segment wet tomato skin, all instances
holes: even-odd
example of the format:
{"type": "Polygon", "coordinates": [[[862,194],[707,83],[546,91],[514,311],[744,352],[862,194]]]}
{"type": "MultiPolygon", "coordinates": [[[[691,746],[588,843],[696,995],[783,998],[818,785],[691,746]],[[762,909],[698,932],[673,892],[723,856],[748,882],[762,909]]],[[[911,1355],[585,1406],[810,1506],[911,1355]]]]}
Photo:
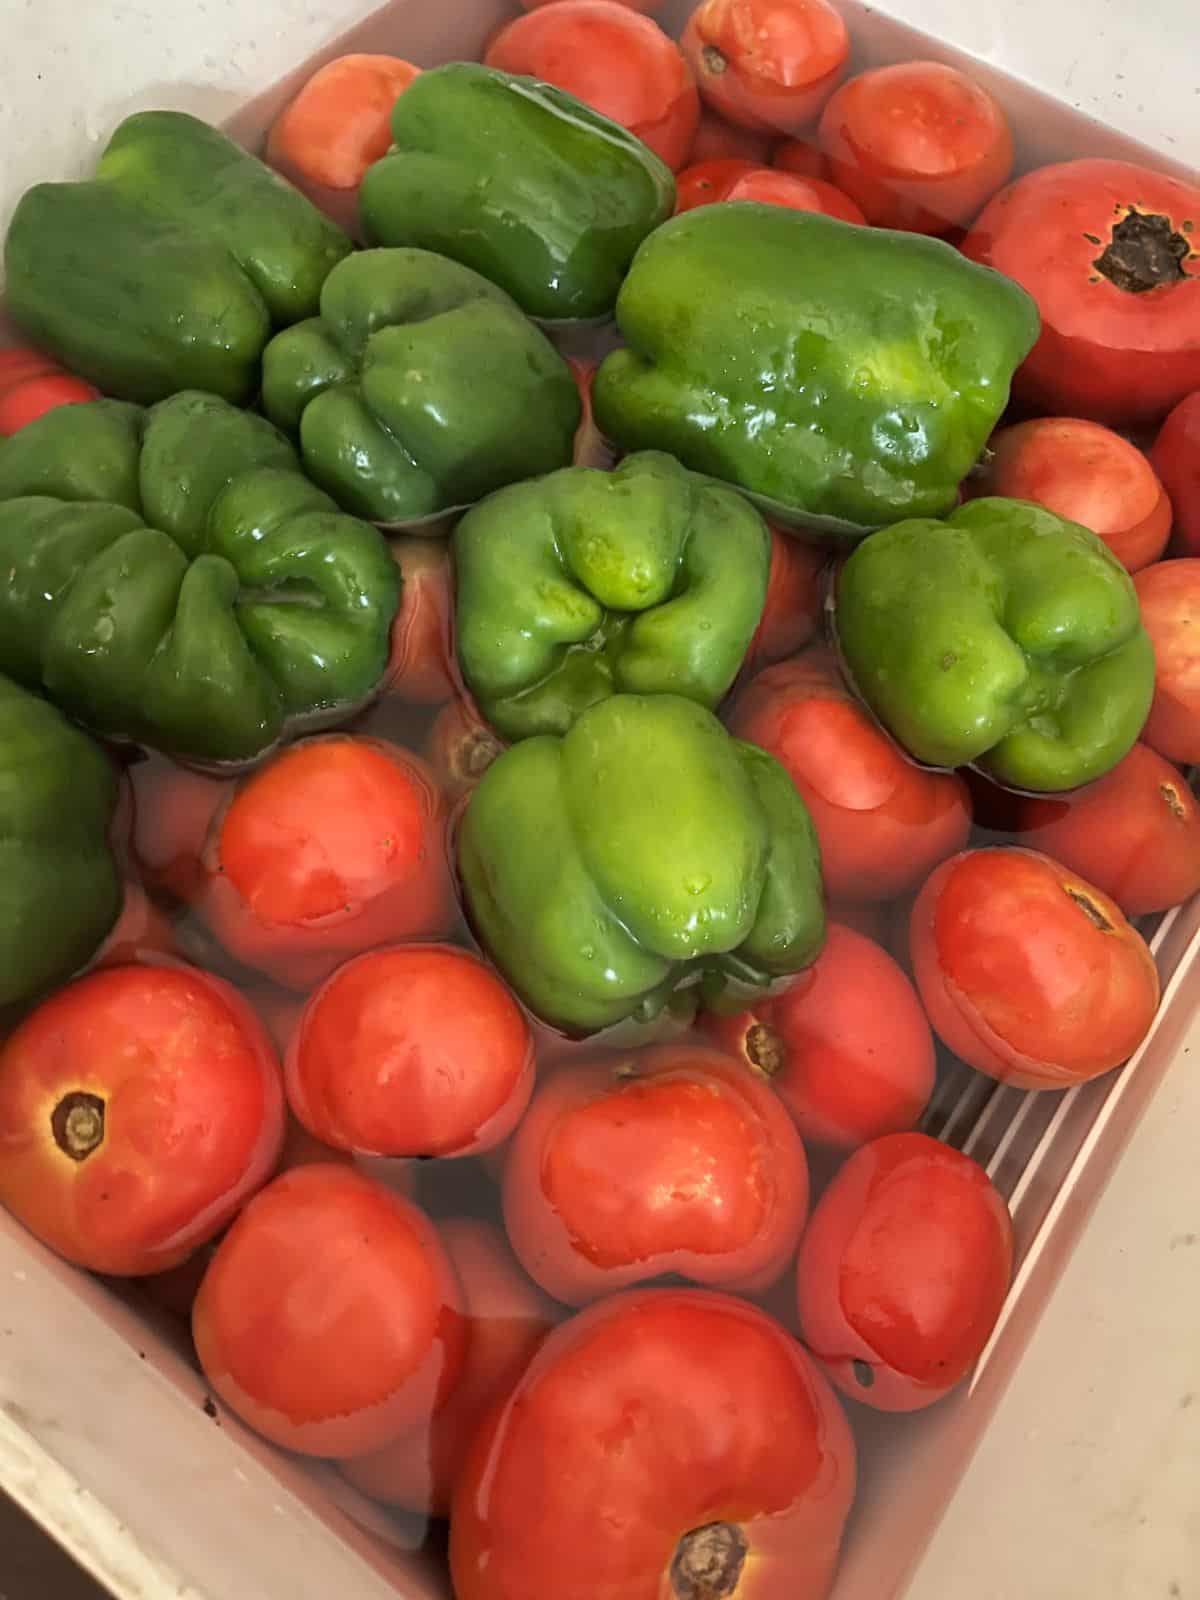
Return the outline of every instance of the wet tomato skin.
{"type": "Polygon", "coordinates": [[[823,1600],[829,1591],[857,1475],[853,1439],[837,1399],[801,1345],[764,1311],[723,1293],[675,1288],[625,1293],[593,1305],[551,1333],[508,1398],[479,1429],[456,1490],[451,1513],[451,1571],[457,1600],[594,1600],[599,1593],[631,1600],[697,1600],[705,1594],[745,1595],[747,1600],[823,1600]]]}
{"type": "Polygon", "coordinates": [[[461,1369],[467,1341],[460,1286],[431,1221],[413,1203],[343,1164],[311,1164],[276,1177],[244,1210],[218,1247],[193,1306],[193,1337],[204,1374],[217,1395],[242,1419],[271,1441],[304,1454],[339,1458],[375,1450],[406,1428],[426,1421],[448,1400],[461,1369]]]}
{"type": "Polygon", "coordinates": [[[457,696],[440,709],[429,730],[424,753],[447,803],[453,806],[475,788],[487,769],[504,748],[503,742],[484,720],[471,700],[463,696],[457,696]]]}
{"type": "Polygon", "coordinates": [[[390,550],[402,577],[400,605],[392,626],[389,661],[385,676],[385,693],[410,704],[438,706],[449,700],[455,691],[451,630],[452,600],[449,547],[446,541],[408,536],[391,539],[390,550]]]}
{"type": "MultiPolygon", "coordinates": [[[[733,158],[743,160],[752,165],[766,164],[772,160],[773,140],[769,134],[748,129],[729,122],[704,106],[688,158],[688,165],[692,166],[720,159],[733,158]]],[[[822,176],[819,172],[810,175],[822,176]]]]}
{"type": "Polygon", "coordinates": [[[1200,388],[1179,401],[1166,418],[1149,453],[1151,461],[1166,489],[1174,511],[1174,525],[1170,549],[1172,555],[1187,557],[1200,556],[1200,388]]]}
{"type": "Polygon", "coordinates": [[[1134,578],[1144,624],[1153,644],[1156,668],[1154,700],[1140,739],[1167,759],[1185,766],[1200,761],[1200,558],[1190,557],[1156,563],[1141,570],[1134,578]]]}
{"type": "Polygon", "coordinates": [[[244,1202],[268,1179],[279,1157],[284,1123],[279,1067],[269,1037],[249,1005],[231,986],[213,975],[161,958],[159,964],[104,967],[68,985],[32,1011],[0,1048],[0,1199],[36,1236],[75,1264],[118,1277],[148,1275],[176,1266],[221,1230],[244,1202]]]}
{"type": "Polygon", "coordinates": [[[844,1393],[874,1409],[891,1412],[917,1411],[939,1400],[965,1377],[990,1339],[1012,1279],[1013,1227],[1005,1203],[981,1167],[968,1157],[921,1133],[892,1134],[863,1146],[846,1161],[818,1203],[800,1251],[796,1278],[801,1335],[828,1378],[844,1393]]]}
{"type": "Polygon", "coordinates": [[[759,133],[796,136],[812,123],[846,71],[850,42],[844,21],[828,0],[702,0],[686,23],[680,43],[707,106],[731,122],[759,133]]]}
{"type": "Polygon", "coordinates": [[[1048,856],[1030,849],[988,847],[962,852],[937,868],[915,899],[910,926],[911,957],[919,994],[935,1030],[948,1047],[979,1071],[1018,1088],[1066,1088],[1122,1065],[1138,1047],[1154,1019],[1159,993],[1157,970],[1145,941],[1108,896],[1048,856]]]}
{"type": "Polygon", "coordinates": [[[575,1305],[670,1272],[713,1286],[752,1289],[772,1283],[786,1267],[804,1223],[808,1204],[808,1167],[799,1136],[771,1087],[729,1056],[694,1044],[679,1044],[558,1068],[540,1088],[511,1142],[503,1177],[504,1216],[513,1250],[530,1276],[554,1297],[575,1305]]]}

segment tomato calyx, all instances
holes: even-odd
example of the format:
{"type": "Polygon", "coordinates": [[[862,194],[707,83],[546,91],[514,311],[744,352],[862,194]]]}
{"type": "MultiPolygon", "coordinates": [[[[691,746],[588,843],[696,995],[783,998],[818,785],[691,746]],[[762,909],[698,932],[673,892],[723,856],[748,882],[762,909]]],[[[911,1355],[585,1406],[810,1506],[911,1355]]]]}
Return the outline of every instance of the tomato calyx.
{"type": "Polygon", "coordinates": [[[749,1550],[748,1540],[740,1526],[727,1522],[714,1522],[691,1530],[679,1540],[670,1568],[671,1594],[678,1600],[724,1600],[736,1592],[749,1550]]]}
{"type": "Polygon", "coordinates": [[[722,76],[727,69],[728,65],[727,57],[715,45],[705,45],[701,52],[701,58],[705,71],[713,76],[722,76]]]}
{"type": "Polygon", "coordinates": [[[51,1128],[57,1147],[72,1160],[82,1163],[102,1145],[105,1133],[105,1102],[97,1096],[85,1091],[71,1091],[60,1099],[51,1114],[51,1128]]]}
{"type": "MultiPolygon", "coordinates": [[[[1131,207],[1126,214],[1112,229],[1110,243],[1092,264],[1095,270],[1120,290],[1137,295],[1187,278],[1183,265],[1190,253],[1190,244],[1185,235],[1175,230],[1167,216],[1157,213],[1143,213],[1131,207]]],[[[1086,235],[1089,241],[1101,242],[1093,235],[1086,235]]]]}
{"type": "Polygon", "coordinates": [[[1074,886],[1064,885],[1064,891],[1073,902],[1078,905],[1091,922],[1102,932],[1112,933],[1115,929],[1113,925],[1090,896],[1074,886]]]}
{"type": "Polygon", "coordinates": [[[786,1054],[782,1041],[777,1033],[766,1024],[756,1022],[747,1030],[744,1041],[744,1051],[749,1064],[768,1079],[775,1077],[785,1064],[786,1054]]]}

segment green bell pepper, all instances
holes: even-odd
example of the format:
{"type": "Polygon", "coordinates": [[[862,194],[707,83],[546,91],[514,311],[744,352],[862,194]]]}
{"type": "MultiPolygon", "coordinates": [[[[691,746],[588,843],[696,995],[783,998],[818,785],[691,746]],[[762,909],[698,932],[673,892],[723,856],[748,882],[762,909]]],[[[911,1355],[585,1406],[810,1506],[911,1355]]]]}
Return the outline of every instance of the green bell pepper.
{"type": "Polygon", "coordinates": [[[294,725],[336,720],[370,696],[384,673],[399,594],[399,573],[378,530],[346,515],[304,477],[289,442],[267,421],[207,394],[184,392],[148,410],[107,400],[53,410],[0,445],[0,567],[8,577],[0,596],[0,670],[44,691],[72,715],[99,733],[138,740],[196,763],[243,763],[262,755],[294,725]]]}
{"type": "Polygon", "coordinates": [[[203,388],[237,404],[251,400],[258,389],[260,357],[274,326],[285,326],[315,313],[322,282],[332,267],[352,250],[350,238],[301,194],[226,136],[186,113],[155,111],[132,115],[117,128],[89,182],[38,184],[21,198],[11,222],[5,246],[6,310],[29,337],[110,395],[147,404],[186,388],[203,388]]]}
{"type": "Polygon", "coordinates": [[[263,405],[270,419],[297,434],[306,469],[346,510],[391,525],[472,502],[492,490],[570,462],[581,410],[578,388],[564,359],[503,291],[460,263],[420,249],[378,249],[356,253],[332,270],[321,293],[321,316],[279,333],[263,355],[263,405]]]}
{"type": "Polygon", "coordinates": [[[422,246],[459,260],[505,289],[528,315],[557,321],[608,316],[638,244],[674,210],[675,186],[671,170],[635,136],[556,87],[473,63],[458,62],[422,73],[397,100],[391,118],[394,149],[367,170],[359,195],[363,234],[377,244],[422,246]]]}
{"type": "Polygon", "coordinates": [[[575,466],[493,494],[463,518],[454,533],[457,649],[465,680],[486,719],[509,741],[541,733],[565,733],[584,709],[615,693],[677,693],[713,709],[730,688],[762,615],[770,562],[769,532],[758,513],[736,493],[682,468],[670,456],[649,452],[629,456],[611,473],[575,466]]]}
{"type": "Polygon", "coordinates": [[[87,961],[114,924],[121,905],[120,877],[109,846],[108,833],[116,803],[117,787],[113,766],[101,749],[46,702],[0,676],[0,1007],[19,1005],[72,974],[87,961]]]}
{"type": "Polygon", "coordinates": [[[835,623],[841,652],[854,684],[884,725],[916,760],[939,768],[975,764],[1003,785],[1035,792],[1069,790],[1102,776],[1119,762],[1134,744],[1149,712],[1154,686],[1154,659],[1130,576],[1104,543],[1092,532],[1034,504],[997,498],[969,501],[944,522],[911,520],[875,533],[852,553],[838,577],[835,623]]]}
{"type": "Polygon", "coordinates": [[[698,208],[670,220],[641,246],[619,295],[616,320],[628,346],[608,354],[596,376],[592,398],[599,428],[624,449],[663,448],[685,463],[761,497],[768,514],[848,544],[871,528],[909,517],[947,513],[1007,402],[1011,376],[1038,337],[1039,319],[1034,302],[1019,286],[931,238],[858,226],[770,205],[739,203],[698,208]]]}
{"type": "Polygon", "coordinates": [[[468,913],[483,946],[521,998],[546,1022],[575,1033],[588,1033],[628,1018],[653,1017],[679,991],[704,985],[707,1003],[743,996],[814,961],[825,934],[817,838],[806,809],[786,772],[769,754],[731,738],[710,711],[676,695],[614,695],[583,712],[563,738],[541,735],[509,747],[488,769],[468,804],[458,832],[458,865],[468,913]]]}

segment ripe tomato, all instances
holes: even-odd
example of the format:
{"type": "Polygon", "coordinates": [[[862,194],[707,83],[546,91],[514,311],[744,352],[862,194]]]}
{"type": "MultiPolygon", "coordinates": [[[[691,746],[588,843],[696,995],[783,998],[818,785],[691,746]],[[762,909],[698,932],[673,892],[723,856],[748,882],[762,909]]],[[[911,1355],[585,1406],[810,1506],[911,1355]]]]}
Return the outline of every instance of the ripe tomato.
{"type": "Polygon", "coordinates": [[[772,155],[771,164],[778,169],[806,178],[830,181],[830,169],[828,160],[817,144],[804,139],[784,139],[777,144],[772,155]]]}
{"type": "Polygon", "coordinates": [[[630,1600],[820,1600],[828,1594],[856,1479],[854,1442],[838,1401],[800,1344],[764,1311],[726,1295],[687,1288],[621,1294],[583,1312],[549,1335],[513,1391],[477,1434],[456,1488],[451,1515],[451,1572],[457,1600],[595,1600],[600,1594],[630,1600]]]}
{"type": "Polygon", "coordinates": [[[866,219],[859,207],[848,196],[831,184],[819,179],[810,179],[770,168],[756,168],[734,180],[724,198],[729,201],[752,201],[821,214],[850,223],[865,225],[866,219]]]}
{"type": "Polygon", "coordinates": [[[430,729],[426,747],[426,758],[447,801],[453,804],[472,791],[488,768],[504,748],[502,741],[484,721],[470,700],[457,696],[439,712],[430,729]]]}
{"type": "Polygon", "coordinates": [[[484,55],[485,64],[505,71],[533,76],[559,87],[632,132],[675,170],[686,164],[698,124],[700,105],[695,83],[677,45],[656,23],[614,0],[560,0],[556,5],[513,20],[492,39],[484,55]]]}
{"type": "Polygon", "coordinates": [[[342,1457],[377,1449],[407,1427],[426,1423],[452,1393],[465,1355],[466,1335],[459,1285],[431,1221],[412,1203],[345,1165],[308,1165],[277,1178],[245,1208],[219,1246],[194,1303],[192,1337],[208,1383],[239,1417],[273,1442],[304,1454],[342,1457]]]}
{"type": "Polygon", "coordinates": [[[969,793],[957,774],[927,771],[909,762],[841,682],[831,651],[817,646],[758,675],[735,700],[730,723],[733,733],[767,750],[786,767],[810,811],[820,843],[824,881],[828,895],[849,899],[883,900],[916,886],[935,864],[964,845],[970,826],[969,793]]]}
{"type": "Polygon", "coordinates": [[[1188,783],[1170,763],[1141,742],[1108,774],[1088,786],[1064,796],[1022,796],[1018,826],[1028,842],[1108,894],[1128,917],[1157,912],[1182,903],[1200,889],[1200,809],[1188,783]]]}
{"type": "MultiPolygon", "coordinates": [[[[389,55],[356,53],[339,56],[319,69],[278,116],[267,134],[266,160],[320,205],[330,199],[323,191],[357,191],[368,167],[387,153],[391,143],[390,116],[397,99],[421,71],[407,61],[389,55]]],[[[354,216],[354,206],[342,206],[339,215],[354,216]]]]}
{"type": "Polygon", "coordinates": [[[810,641],[818,629],[823,603],[822,580],[827,558],[826,553],[806,545],[771,526],[771,554],[766,598],[759,625],[747,650],[743,671],[752,672],[793,655],[810,641]]]}
{"type": "Polygon", "coordinates": [[[495,1147],[507,1139],[529,1103],[534,1079],[533,1040],[523,1013],[501,980],[477,957],[449,946],[410,944],[374,951],[342,965],[310,999],[290,1040],[285,1063],[286,1092],[294,1113],[309,1131],[331,1146],[361,1154],[403,1158],[474,1155],[495,1147]]]}
{"type": "Polygon", "coordinates": [[[1150,714],[1140,738],[1166,758],[1185,765],[1200,761],[1200,558],[1186,558],[1156,563],[1134,576],[1144,624],[1153,644],[1156,667],[1155,692],[1150,714]]]}
{"type": "Polygon", "coordinates": [[[152,756],[127,768],[132,786],[134,813],[132,850],[142,877],[150,887],[168,893],[186,904],[196,899],[205,878],[202,857],[209,829],[219,809],[233,791],[233,780],[208,777],[179,768],[159,756],[152,756]]]}
{"type": "Polygon", "coordinates": [[[236,958],[288,987],[305,990],[325,979],[344,959],[386,942],[441,935],[451,927],[454,913],[445,838],[445,807],[431,773],[419,758],[381,740],[336,733],[306,740],[281,752],[242,781],[209,839],[204,858],[206,874],[198,905],[217,940],[236,958]]]}
{"type": "Polygon", "coordinates": [[[933,872],[914,903],[910,927],[911,953],[916,984],[933,1027],[946,1045],[976,1070],[1019,1088],[1063,1088],[1089,1080],[1125,1062],[1138,1047],[1153,1021],[1159,996],[1158,974],[1146,942],[1107,895],[1046,855],[1026,848],[986,848],[964,851],[933,872]]]}
{"type": "Polygon", "coordinates": [[[981,1167],[961,1153],[921,1133],[897,1133],[865,1145],[847,1160],[818,1203],[799,1255],[797,1283],[801,1336],[830,1380],[845,1393],[876,1410],[907,1413],[935,1403],[963,1379],[980,1356],[996,1324],[1012,1277],[1013,1230],[1007,1207],[981,1167]]]}
{"type": "Polygon", "coordinates": [[[715,158],[687,167],[678,176],[676,184],[676,214],[682,213],[701,206],[723,200],[734,180],[742,174],[756,170],[752,162],[736,158],[715,158]]]}
{"type": "Polygon", "coordinates": [[[914,61],[871,69],[849,80],[830,100],[823,113],[819,133],[820,145],[830,163],[832,181],[859,203],[869,223],[935,235],[969,221],[1010,176],[1013,160],[1012,136],[1003,110],[988,92],[956,68],[930,61],[914,61]]]}
{"type": "Polygon", "coordinates": [[[125,965],[147,959],[178,954],[173,924],[163,911],[149,900],[141,886],[136,881],[127,879],[124,884],[122,909],[117,921],[89,964],[89,970],[125,965]]]}
{"type": "MultiPolygon", "coordinates": [[[[616,3],[623,5],[632,11],[644,13],[652,13],[661,9],[666,0],[616,0],[616,3]]],[[[566,3],[566,0],[518,0],[524,11],[528,12],[540,9],[548,5],[566,3]]]]}
{"type": "Polygon", "coordinates": [[[283,1103],[278,1065],[267,1034],[247,1003],[223,980],[182,965],[130,965],[94,972],[70,984],[34,1010],[0,1048],[0,1201],[42,1241],[76,1264],[111,1275],[138,1276],[171,1268],[216,1234],[274,1170],[283,1137],[283,1103]]]}
{"type": "Polygon", "coordinates": [[[6,388],[0,378],[0,439],[11,436],[44,414],[63,405],[85,403],[101,398],[101,392],[88,383],[65,372],[53,372],[42,375],[28,377],[6,388]]]}
{"type": "Polygon", "coordinates": [[[711,110],[702,106],[699,122],[688,159],[689,165],[698,165],[721,159],[740,159],[754,165],[769,164],[773,142],[770,136],[728,122],[711,110]]]}
{"type": "Polygon", "coordinates": [[[430,1424],[410,1428],[380,1450],[345,1462],[341,1468],[349,1483],[385,1504],[440,1517],[447,1515],[466,1452],[487,1411],[509,1394],[548,1332],[560,1318],[560,1311],[531,1283],[515,1261],[501,1231],[488,1222],[453,1217],[438,1224],[441,1241],[461,1283],[468,1326],[468,1348],[460,1376],[450,1398],[430,1424]]]}
{"type": "Polygon", "coordinates": [[[1021,177],[993,199],[977,219],[962,247],[965,254],[1017,280],[1037,301],[1043,327],[1037,344],[1017,374],[1013,391],[1030,409],[1052,414],[1086,417],[1120,428],[1156,422],[1200,383],[1200,189],[1126,161],[1086,159],[1040,168],[1021,177]]]}
{"type": "Polygon", "coordinates": [[[579,392],[581,404],[581,418],[575,434],[573,450],[573,465],[609,469],[615,464],[616,453],[595,424],[592,398],[592,387],[598,362],[571,357],[565,357],[579,392]]]}
{"type": "Polygon", "coordinates": [[[1155,470],[1141,451],[1103,425],[1082,419],[1040,418],[999,430],[990,440],[990,460],[962,486],[965,498],[993,495],[1034,502],[1096,532],[1131,573],[1159,559],[1166,545],[1172,521],[1172,506],[1155,470]]]}
{"type": "Polygon", "coordinates": [[[446,541],[411,537],[395,537],[390,544],[392,556],[402,575],[401,601],[391,631],[389,662],[385,677],[385,691],[406,702],[439,707],[455,693],[451,628],[453,605],[449,550],[446,541]]]}
{"type": "Polygon", "coordinates": [[[1165,487],[1174,511],[1174,530],[1171,547],[1173,555],[1200,557],[1200,389],[1181,400],[1166,418],[1150,452],[1150,459],[1165,487]]]}
{"type": "Polygon", "coordinates": [[[815,119],[845,71],[849,50],[849,37],[841,14],[826,0],[702,0],[690,17],[681,38],[681,49],[691,66],[705,104],[730,121],[757,131],[796,136],[815,119]]]}
{"type": "Polygon", "coordinates": [[[504,1170],[503,1196],[507,1231],[517,1257],[537,1283],[561,1300],[577,1306],[606,1293],[670,1273],[722,1288],[759,1288],[775,1281],[794,1251],[807,1213],[808,1177],[804,1149],[786,1111],[768,1084],[725,1055],[691,1044],[680,1043],[562,1068],[543,1084],[514,1136],[504,1170]]]}
{"type": "Polygon", "coordinates": [[[848,927],[831,924],[818,961],[779,994],[762,1000],[737,1017],[706,1016],[705,1027],[720,1045],[768,1078],[806,1140],[846,1151],[882,1135],[913,1128],[925,1109],[934,1086],[935,1054],[932,1033],[911,981],[882,946],[848,927]]]}

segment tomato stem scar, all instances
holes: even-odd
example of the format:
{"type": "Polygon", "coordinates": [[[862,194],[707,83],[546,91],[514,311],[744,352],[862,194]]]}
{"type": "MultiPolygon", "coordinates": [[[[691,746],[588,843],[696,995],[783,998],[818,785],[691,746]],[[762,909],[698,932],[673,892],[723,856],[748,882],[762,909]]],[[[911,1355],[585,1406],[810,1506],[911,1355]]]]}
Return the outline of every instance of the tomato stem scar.
{"type": "Polygon", "coordinates": [[[691,1530],[680,1539],[670,1569],[672,1593],[676,1600],[724,1600],[736,1591],[749,1549],[748,1542],[740,1526],[726,1522],[716,1522],[691,1530]]]}
{"type": "Polygon", "coordinates": [[[1160,786],[1160,793],[1167,807],[1176,818],[1182,819],[1187,815],[1178,790],[1169,784],[1165,783],[1160,786]]]}
{"type": "Polygon", "coordinates": [[[744,1042],[745,1053],[750,1064],[768,1078],[774,1077],[784,1065],[784,1050],[778,1035],[765,1024],[755,1023],[747,1031],[744,1042]]]}
{"type": "Polygon", "coordinates": [[[706,45],[701,52],[701,57],[705,70],[712,75],[722,75],[727,68],[727,59],[721,51],[712,45],[706,45]]]}
{"type": "Polygon", "coordinates": [[[1182,263],[1190,253],[1186,238],[1172,228],[1170,219],[1163,215],[1144,213],[1131,208],[1112,230],[1111,242],[1091,265],[1119,289],[1136,295],[1186,278],[1182,263]]]}
{"type": "Polygon", "coordinates": [[[75,1161],[82,1162],[102,1144],[105,1131],[105,1102],[97,1096],[84,1091],[71,1091],[60,1100],[51,1114],[51,1128],[56,1143],[61,1151],[75,1161]]]}

